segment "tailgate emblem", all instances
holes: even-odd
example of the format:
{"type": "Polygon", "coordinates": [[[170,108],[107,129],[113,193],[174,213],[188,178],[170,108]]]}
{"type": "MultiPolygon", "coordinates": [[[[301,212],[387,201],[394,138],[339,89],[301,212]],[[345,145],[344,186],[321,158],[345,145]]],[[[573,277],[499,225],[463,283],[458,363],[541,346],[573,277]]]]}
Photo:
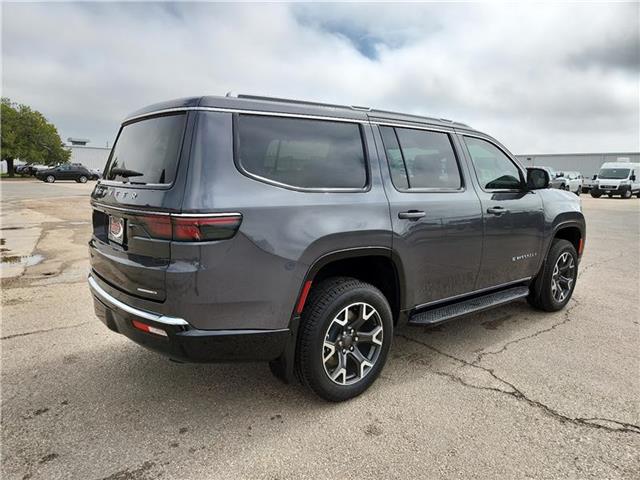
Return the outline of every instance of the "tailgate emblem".
{"type": "Polygon", "coordinates": [[[122,218],[110,216],[110,220],[109,231],[112,237],[118,240],[122,238],[124,230],[124,223],[122,218]]]}

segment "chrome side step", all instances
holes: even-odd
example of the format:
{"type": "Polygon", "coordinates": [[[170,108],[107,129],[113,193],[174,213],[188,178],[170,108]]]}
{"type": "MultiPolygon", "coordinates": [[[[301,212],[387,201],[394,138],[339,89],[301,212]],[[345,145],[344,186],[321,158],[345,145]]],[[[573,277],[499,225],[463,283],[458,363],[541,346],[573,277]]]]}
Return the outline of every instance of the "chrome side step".
{"type": "Polygon", "coordinates": [[[444,306],[416,312],[411,315],[408,322],[409,325],[418,326],[432,325],[447,321],[451,319],[472,313],[478,312],[509,303],[515,300],[526,297],[529,293],[529,288],[525,286],[518,286],[466,300],[444,306]]]}

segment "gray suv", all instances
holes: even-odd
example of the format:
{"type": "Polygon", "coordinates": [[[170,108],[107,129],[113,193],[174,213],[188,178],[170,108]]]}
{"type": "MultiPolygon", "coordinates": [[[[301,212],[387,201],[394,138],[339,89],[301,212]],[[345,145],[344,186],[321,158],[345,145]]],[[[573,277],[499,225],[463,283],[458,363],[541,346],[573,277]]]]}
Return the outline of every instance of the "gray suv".
{"type": "Polygon", "coordinates": [[[374,382],[385,364],[395,328],[402,324],[428,326],[523,298],[536,308],[554,312],[564,307],[573,293],[585,237],[585,222],[577,196],[548,188],[549,176],[545,169],[524,169],[498,141],[459,122],[369,109],[250,96],[186,98],[153,105],[133,113],[123,122],[101,179],[92,193],[93,233],[89,246],[92,268],[88,279],[98,317],[112,330],[181,362],[268,361],[274,374],[288,382],[297,378],[326,400],[342,401],[360,394],[374,382]]]}

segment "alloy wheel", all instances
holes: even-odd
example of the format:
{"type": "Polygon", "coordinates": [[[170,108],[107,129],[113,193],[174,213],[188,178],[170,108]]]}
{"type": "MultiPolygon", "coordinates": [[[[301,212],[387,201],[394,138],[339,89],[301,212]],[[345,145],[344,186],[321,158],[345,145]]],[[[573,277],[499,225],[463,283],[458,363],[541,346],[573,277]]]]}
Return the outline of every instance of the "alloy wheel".
{"type": "Polygon", "coordinates": [[[325,333],[322,351],[322,359],[325,372],[334,383],[341,385],[351,385],[360,381],[369,373],[376,363],[382,350],[384,330],[381,318],[377,310],[368,303],[361,302],[351,304],[340,311],[332,320],[325,333]]]}
{"type": "Polygon", "coordinates": [[[575,264],[573,256],[569,252],[565,252],[561,254],[555,264],[553,271],[551,282],[551,292],[555,301],[561,303],[567,298],[571,291],[575,280],[576,272],[575,264]]]}

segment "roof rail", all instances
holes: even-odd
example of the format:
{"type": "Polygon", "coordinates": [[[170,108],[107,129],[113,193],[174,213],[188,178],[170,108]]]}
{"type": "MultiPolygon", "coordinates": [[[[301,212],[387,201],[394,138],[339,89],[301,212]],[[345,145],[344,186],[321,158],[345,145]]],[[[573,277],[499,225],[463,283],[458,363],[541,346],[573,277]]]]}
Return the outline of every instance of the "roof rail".
{"type": "Polygon", "coordinates": [[[349,106],[345,105],[334,104],[276,97],[263,96],[244,94],[235,94],[229,91],[225,96],[242,99],[262,101],[284,103],[303,105],[348,109],[376,114],[387,114],[407,116],[422,120],[428,120],[449,123],[469,128],[469,126],[463,123],[441,118],[438,118],[392,111],[372,109],[371,107],[354,105],[349,106]]]}
{"type": "Polygon", "coordinates": [[[350,107],[351,109],[360,111],[369,112],[372,110],[371,107],[363,106],[351,105],[350,107]]]}
{"type": "Polygon", "coordinates": [[[237,98],[253,100],[264,101],[276,102],[281,103],[288,103],[304,105],[316,106],[320,106],[332,108],[343,108],[347,109],[351,107],[343,105],[325,103],[301,100],[283,98],[277,97],[261,96],[242,94],[237,94],[237,98]]]}

